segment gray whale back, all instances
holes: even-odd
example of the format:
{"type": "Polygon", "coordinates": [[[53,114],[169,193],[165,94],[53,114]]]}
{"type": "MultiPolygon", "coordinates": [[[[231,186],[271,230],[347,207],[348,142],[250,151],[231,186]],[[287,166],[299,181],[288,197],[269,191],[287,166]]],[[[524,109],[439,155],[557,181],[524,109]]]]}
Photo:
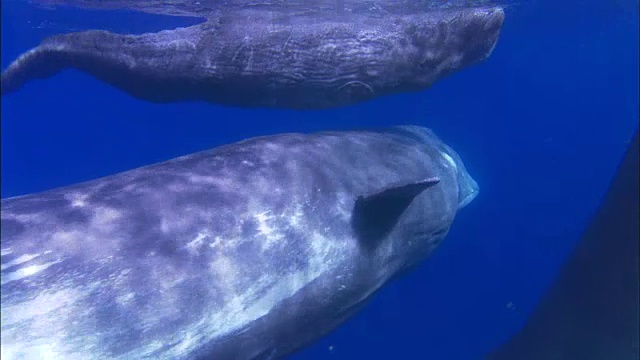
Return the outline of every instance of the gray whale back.
{"type": "Polygon", "coordinates": [[[272,135],[248,140],[64,188],[1,200],[1,338],[3,359],[59,358],[64,359],[182,359],[209,358],[230,360],[275,359],[287,355],[335,328],[364,304],[386,282],[424,260],[444,238],[463,200],[477,194],[477,186],[467,173],[457,155],[426,129],[406,126],[403,131],[362,131],[272,135]],[[382,226],[372,234],[366,219],[382,226]]]}
{"type": "Polygon", "coordinates": [[[266,11],[232,11],[213,16],[206,22],[195,26],[139,35],[124,35],[95,30],[54,36],[44,40],[42,44],[22,55],[4,70],[1,81],[3,95],[17,90],[33,79],[49,77],[66,68],[77,68],[138,98],[154,102],[168,102],[194,100],[211,102],[229,106],[305,109],[320,109],[350,105],[388,94],[422,90],[448,74],[486,59],[496,44],[505,15],[501,8],[472,8],[460,10],[440,10],[408,15],[369,16],[361,14],[342,16],[299,15],[290,17],[278,16],[266,11]]]}

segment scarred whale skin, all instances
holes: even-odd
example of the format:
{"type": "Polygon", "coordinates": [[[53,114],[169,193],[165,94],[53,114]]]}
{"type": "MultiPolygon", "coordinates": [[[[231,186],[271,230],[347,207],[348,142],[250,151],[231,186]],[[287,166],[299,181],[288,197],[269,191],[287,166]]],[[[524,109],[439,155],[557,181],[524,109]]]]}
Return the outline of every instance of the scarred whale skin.
{"type": "Polygon", "coordinates": [[[281,358],[331,331],[361,307],[381,286],[423,261],[445,237],[458,210],[474,198],[479,190],[457,154],[425,127],[404,126],[377,130],[274,135],[250,139],[68,187],[2,200],[1,207],[1,335],[2,359],[181,359],[260,360],[281,358]]]}
{"type": "Polygon", "coordinates": [[[504,11],[500,7],[436,10],[418,14],[373,16],[361,14],[345,16],[301,16],[280,17],[265,11],[235,11],[213,16],[204,23],[189,27],[139,35],[125,35],[96,30],[58,35],[46,39],[37,47],[23,54],[4,70],[1,80],[2,95],[17,90],[30,80],[49,77],[66,68],[77,68],[138,98],[154,102],[170,102],[190,100],[206,101],[229,106],[304,109],[320,109],[351,105],[388,94],[423,90],[446,75],[486,59],[497,42],[504,18],[504,11]]]}

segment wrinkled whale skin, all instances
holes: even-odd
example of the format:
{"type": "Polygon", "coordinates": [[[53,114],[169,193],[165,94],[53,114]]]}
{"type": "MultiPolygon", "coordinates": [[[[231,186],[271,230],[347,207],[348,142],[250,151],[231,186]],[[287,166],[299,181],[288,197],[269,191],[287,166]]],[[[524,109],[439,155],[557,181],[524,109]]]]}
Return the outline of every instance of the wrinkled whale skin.
{"type": "Polygon", "coordinates": [[[360,308],[381,286],[424,261],[445,237],[459,209],[475,197],[479,187],[468,174],[459,156],[425,127],[404,126],[385,129],[304,134],[281,134],[254,138],[75,185],[1,200],[1,337],[2,359],[197,359],[260,360],[281,358],[328,333],[360,308]]]}
{"type": "Polygon", "coordinates": [[[32,79],[48,77],[66,68],[77,68],[138,98],[159,103],[192,100],[206,101],[229,106],[304,109],[323,109],[350,105],[388,94],[423,90],[445,75],[487,59],[497,42],[504,18],[503,9],[496,7],[430,11],[418,14],[374,16],[359,14],[344,16],[279,16],[263,11],[237,11],[219,14],[198,25],[142,35],[124,35],[98,30],[57,35],[46,39],[37,47],[23,54],[2,73],[2,95],[15,91],[32,79]]]}

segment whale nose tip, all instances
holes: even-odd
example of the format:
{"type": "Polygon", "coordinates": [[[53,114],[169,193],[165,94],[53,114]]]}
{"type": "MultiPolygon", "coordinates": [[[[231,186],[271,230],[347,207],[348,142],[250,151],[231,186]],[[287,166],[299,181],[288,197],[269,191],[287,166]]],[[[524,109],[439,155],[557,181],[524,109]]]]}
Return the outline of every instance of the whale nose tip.
{"type": "Polygon", "coordinates": [[[458,207],[463,208],[473,201],[477,196],[479,192],[479,184],[471,177],[458,153],[449,147],[444,145],[444,149],[441,152],[447,166],[455,171],[456,177],[458,184],[458,207]]]}
{"type": "Polygon", "coordinates": [[[462,175],[460,180],[458,192],[459,204],[459,208],[463,208],[473,201],[479,194],[479,186],[477,182],[465,171],[462,175]]]}

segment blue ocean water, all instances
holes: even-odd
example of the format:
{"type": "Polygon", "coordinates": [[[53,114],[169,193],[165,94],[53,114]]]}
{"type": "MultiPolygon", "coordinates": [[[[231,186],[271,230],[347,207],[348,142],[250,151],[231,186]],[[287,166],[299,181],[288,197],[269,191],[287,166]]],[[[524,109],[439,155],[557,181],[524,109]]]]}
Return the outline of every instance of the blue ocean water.
{"type": "MultiPolygon", "coordinates": [[[[414,124],[429,126],[461,154],[470,172],[480,184],[480,196],[460,213],[446,241],[426,263],[414,272],[384,288],[361,313],[327,337],[292,357],[296,359],[478,359],[517,331],[552,280],[596,208],[638,123],[638,0],[598,1],[563,1],[541,0],[524,2],[507,8],[506,22],[495,51],[486,62],[447,77],[425,92],[391,96],[351,107],[313,112],[237,109],[202,103],[152,104],[135,99],[87,75],[69,69],[45,81],[33,81],[18,92],[2,98],[2,198],[59,187],[154,163],[252,136],[274,133],[414,124]]],[[[49,11],[35,9],[19,1],[2,0],[2,67],[51,34],[94,27],[137,33],[190,24],[196,20],[122,12],[100,12],[72,9],[49,11]]]]}

